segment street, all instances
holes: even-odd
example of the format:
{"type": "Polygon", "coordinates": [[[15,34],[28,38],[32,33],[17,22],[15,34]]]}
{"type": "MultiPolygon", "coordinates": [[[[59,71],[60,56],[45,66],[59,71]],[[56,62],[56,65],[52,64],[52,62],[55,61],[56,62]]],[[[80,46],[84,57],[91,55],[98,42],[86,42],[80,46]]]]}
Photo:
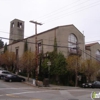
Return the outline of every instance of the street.
{"type": "Polygon", "coordinates": [[[100,90],[98,89],[90,89],[78,88],[80,89],[71,88],[71,89],[69,88],[65,90],[55,90],[43,88],[40,87],[40,88],[27,85],[27,84],[19,82],[5,82],[2,80],[0,80],[0,100],[91,100],[91,99],[90,95],[92,91],[99,92],[100,92],[100,90]]]}

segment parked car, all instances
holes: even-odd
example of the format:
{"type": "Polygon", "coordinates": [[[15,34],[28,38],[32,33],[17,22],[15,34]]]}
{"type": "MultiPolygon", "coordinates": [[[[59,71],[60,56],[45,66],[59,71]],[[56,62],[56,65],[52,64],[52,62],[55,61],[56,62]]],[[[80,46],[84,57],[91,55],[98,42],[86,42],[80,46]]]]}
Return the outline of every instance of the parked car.
{"type": "Polygon", "coordinates": [[[4,77],[2,76],[5,75],[10,74],[10,72],[6,70],[0,70],[0,78],[4,77]]]}
{"type": "Polygon", "coordinates": [[[3,69],[1,71],[0,69],[0,73],[3,71],[8,71],[3,69]]]}
{"type": "Polygon", "coordinates": [[[6,81],[13,82],[11,81],[18,82],[24,82],[25,80],[25,78],[20,77],[17,75],[6,75],[4,79],[6,81]]]}
{"type": "Polygon", "coordinates": [[[100,81],[92,81],[94,82],[84,83],[83,82],[82,87],[85,88],[100,88],[100,81]]]}
{"type": "Polygon", "coordinates": [[[0,70],[4,70],[4,68],[0,67],[0,70]]]}
{"type": "Polygon", "coordinates": [[[91,88],[92,86],[92,82],[87,82],[89,83],[83,83],[82,86],[84,88],[91,88]]]}
{"type": "Polygon", "coordinates": [[[92,85],[92,88],[100,88],[100,81],[94,81],[92,85]]]}
{"type": "Polygon", "coordinates": [[[1,70],[0,73],[0,79],[5,79],[3,78],[7,75],[13,74],[10,72],[5,70],[1,70]]]}

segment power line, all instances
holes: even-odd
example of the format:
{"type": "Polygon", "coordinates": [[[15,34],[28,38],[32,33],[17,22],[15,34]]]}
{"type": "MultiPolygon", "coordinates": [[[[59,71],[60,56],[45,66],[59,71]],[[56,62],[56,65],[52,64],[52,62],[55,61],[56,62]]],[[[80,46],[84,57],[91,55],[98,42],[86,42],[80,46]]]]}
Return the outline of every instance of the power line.
{"type": "MultiPolygon", "coordinates": [[[[0,37],[0,38],[9,40],[13,40],[15,39],[4,38],[5,37],[0,37]]],[[[68,48],[70,47],[62,46],[56,46],[59,47],[64,48],[68,48]]],[[[52,45],[46,44],[42,44],[42,45],[49,46],[54,46],[52,45]]],[[[33,42],[28,42],[27,40],[27,43],[33,44],[37,44],[33,42]]],[[[26,42],[24,40],[20,40],[19,42],[26,42]]],[[[15,40],[15,41],[16,41],[17,40],[15,40]]],[[[10,45],[10,44],[9,43],[9,45],[10,45]]]]}
{"type": "MultiPolygon", "coordinates": [[[[91,41],[83,43],[78,43],[81,44],[90,43],[100,41],[100,40],[94,40],[96,41],[91,41]]],[[[64,43],[67,44],[64,42],[69,42],[67,41],[56,41],[64,44],[64,43]]],[[[50,41],[55,41],[53,39],[51,40],[47,39],[43,39],[43,40],[50,41]]]]}
{"type": "MultiPolygon", "coordinates": [[[[55,14],[52,14],[53,16],[59,14],[60,13],[61,14],[65,11],[66,11],[75,7],[78,7],[82,4],[87,3],[89,1],[91,1],[89,0],[86,2],[86,1],[84,2],[82,2],[78,4],[68,8],[64,10],[60,9],[57,13],[56,11],[55,14]],[[61,12],[61,10],[62,10],[62,11],[61,12]]],[[[44,18],[47,19],[47,18],[48,17],[44,18]]],[[[68,6],[67,5],[67,7],[68,7],[68,6]]],[[[64,12],[64,14],[65,14],[65,13],[64,12]]],[[[51,17],[51,16],[50,15],[50,17],[51,17]]]]}
{"type": "Polygon", "coordinates": [[[63,17],[62,15],[58,17],[56,17],[50,20],[48,19],[46,22],[48,21],[51,21],[47,23],[49,23],[55,20],[55,21],[66,16],[65,15],[69,16],[68,15],[71,15],[77,12],[83,11],[81,11],[91,7],[90,8],[99,4],[100,2],[96,2],[96,4],[94,5],[94,3],[92,3],[93,4],[92,6],[90,5],[90,7],[85,6],[85,9],[84,8],[78,8],[78,9],[72,11],[72,12],[66,13],[66,14],[64,13],[63,17]],[[55,20],[55,19],[57,19],[55,20]]]}
{"type": "MultiPolygon", "coordinates": [[[[82,52],[88,55],[94,59],[100,62],[100,60],[98,60],[98,59],[94,57],[82,50],[82,52]]],[[[81,50],[81,49],[80,48],[80,50],[81,50]]]]}
{"type": "MultiPolygon", "coordinates": [[[[90,41],[84,43],[92,43],[92,42],[97,42],[97,41],[100,41],[100,40],[90,41]]],[[[4,33],[9,34],[9,32],[1,31],[0,32],[4,33]]],[[[57,41],[58,42],[64,43],[69,41],[63,41],[63,42],[62,41],[57,41]]],[[[51,40],[50,38],[49,41],[54,41],[53,39],[51,40]]],[[[48,41],[48,39],[43,39],[48,41]]],[[[13,35],[17,35],[17,34],[13,34],[13,35]]],[[[28,36],[25,36],[25,37],[28,37],[28,36]]],[[[83,43],[80,43],[80,44],[83,44],[83,43]]],[[[20,36],[22,35],[20,34],[20,36]]],[[[29,36],[30,37],[30,36],[29,36]]]]}
{"type": "Polygon", "coordinates": [[[90,8],[94,6],[99,5],[100,2],[96,2],[94,3],[96,4],[92,3],[94,5],[86,6],[82,7],[84,8],[79,8],[75,10],[74,10],[71,12],[65,14],[65,12],[63,16],[61,14],[61,18],[60,16],[58,17],[56,17],[50,20],[48,20],[45,22],[49,21],[51,21],[47,23],[49,23],[53,21],[55,21],[66,16],[67,14],[67,16],[73,14],[84,10],[90,8]]]}
{"type": "MultiPolygon", "coordinates": [[[[0,30],[1,33],[10,34],[9,32],[1,31],[0,30]]],[[[17,34],[12,34],[15,35],[19,35],[17,34]]],[[[23,36],[23,35],[20,34],[20,36],[23,36]]],[[[27,36],[25,36],[25,37],[29,37],[27,36]]]]}
{"type": "Polygon", "coordinates": [[[96,40],[94,41],[86,42],[88,45],[88,43],[92,43],[100,41],[100,40],[96,40]]]}
{"type": "MultiPolygon", "coordinates": [[[[96,40],[94,41],[89,41],[84,43],[89,43],[100,41],[100,40],[96,40]]],[[[0,32],[8,34],[11,34],[9,32],[1,31],[0,32]]],[[[62,41],[64,42],[60,41],[56,41],[59,42],[64,43],[69,41],[62,41]]],[[[55,41],[53,39],[51,40],[50,38],[49,41],[55,41]]],[[[12,34],[15,35],[19,35],[17,34],[12,34]]],[[[24,36],[27,37],[31,37],[29,36],[24,36]]],[[[48,41],[48,39],[43,39],[46,40],[48,41]]],[[[79,43],[82,44],[83,44],[83,43],[79,43]]],[[[21,37],[21,34],[20,35],[21,37]]]]}
{"type": "MultiPolygon", "coordinates": [[[[80,49],[82,52],[88,55],[94,59],[98,61],[99,61],[99,60],[89,54],[84,51],[85,50],[80,49]]],[[[58,46],[56,47],[63,48],[70,48],[72,47],[65,46],[58,46]]],[[[9,40],[13,40],[15,39],[3,38],[5,37],[0,37],[0,38],[9,40]]],[[[50,46],[55,46],[53,45],[45,44],[41,44],[41,45],[50,46]]],[[[27,40],[27,43],[33,44],[37,44],[33,42],[28,42],[27,40]]],[[[23,40],[19,41],[22,42],[26,42],[23,40]]],[[[11,43],[11,45],[12,45],[12,44],[11,43]]],[[[72,49],[73,49],[74,48],[72,48],[72,49]]]]}
{"type": "MultiPolygon", "coordinates": [[[[66,5],[65,6],[58,9],[45,15],[44,16],[40,16],[39,19],[40,21],[41,18],[45,18],[46,16],[50,16],[54,13],[55,15],[55,13],[60,11],[64,8],[68,7],[68,6],[76,3],[80,1],[78,0],[74,2],[66,5]]],[[[88,0],[88,1],[89,1],[90,0],[88,0]]],[[[37,17],[37,19],[38,19],[38,18],[37,17]]]]}
{"type": "MultiPolygon", "coordinates": [[[[15,39],[4,38],[5,37],[0,37],[2,39],[13,40],[15,39]]],[[[97,42],[95,41],[91,41],[89,42],[84,42],[86,43],[97,42]]],[[[27,43],[35,44],[36,43],[30,42],[27,43]]],[[[48,39],[44,39],[42,40],[47,40],[48,42],[48,39]]],[[[62,41],[58,41],[56,42],[61,42],[62,44],[62,41]]],[[[65,48],[65,46],[61,46],[64,48],[65,48]]],[[[47,45],[50,46],[54,46],[52,45],[47,45]]],[[[24,42],[22,40],[19,41],[24,42]]],[[[49,41],[53,41],[55,40],[51,40],[49,41]]],[[[84,43],[80,43],[78,44],[82,44],[84,43]]],[[[47,44],[43,44],[41,45],[45,45],[47,44]]],[[[100,40],[96,40],[99,41],[100,41],[100,40]]],[[[67,40],[66,42],[68,42],[67,40]]],[[[60,47],[59,45],[58,47],[60,47]]],[[[23,40],[24,40],[24,39],[23,38],[23,40]]],[[[16,41],[17,40],[15,40],[15,41],[16,41]]],[[[64,42],[64,41],[63,40],[63,42],[64,42]]],[[[65,42],[65,44],[66,44],[66,43],[65,42]]]]}

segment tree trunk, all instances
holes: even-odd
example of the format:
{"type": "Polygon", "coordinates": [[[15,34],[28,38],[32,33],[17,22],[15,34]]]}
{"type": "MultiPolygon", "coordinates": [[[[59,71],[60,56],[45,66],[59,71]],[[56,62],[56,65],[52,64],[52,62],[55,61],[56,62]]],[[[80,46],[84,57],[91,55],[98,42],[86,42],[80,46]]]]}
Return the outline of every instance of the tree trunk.
{"type": "Polygon", "coordinates": [[[87,75],[86,80],[87,84],[89,81],[89,75],[87,75]]]}
{"type": "Polygon", "coordinates": [[[86,76],[86,78],[87,80],[86,79],[87,83],[91,81],[91,75],[88,73],[86,76]]]}
{"type": "Polygon", "coordinates": [[[78,82],[77,78],[78,72],[77,74],[77,70],[76,68],[75,75],[75,87],[77,87],[78,82]]]}
{"type": "Polygon", "coordinates": [[[9,70],[7,64],[6,66],[6,70],[9,70]]]}
{"type": "Polygon", "coordinates": [[[27,81],[29,81],[29,71],[27,74],[27,81]]]}
{"type": "Polygon", "coordinates": [[[56,75],[56,81],[58,85],[59,83],[59,77],[60,76],[56,75]]]}
{"type": "Polygon", "coordinates": [[[91,75],[88,75],[88,82],[92,81],[91,80],[91,75]]]}

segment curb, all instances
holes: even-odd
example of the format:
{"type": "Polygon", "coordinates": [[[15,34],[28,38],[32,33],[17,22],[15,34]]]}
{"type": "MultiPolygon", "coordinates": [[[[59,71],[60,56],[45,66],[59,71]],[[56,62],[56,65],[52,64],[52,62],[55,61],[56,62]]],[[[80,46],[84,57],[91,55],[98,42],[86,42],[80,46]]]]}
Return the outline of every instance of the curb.
{"type": "Polygon", "coordinates": [[[36,88],[46,89],[53,90],[64,90],[75,89],[79,89],[81,87],[68,87],[64,88],[58,87],[42,87],[36,86],[28,82],[24,82],[24,84],[26,84],[36,88]]]}
{"type": "MultiPolygon", "coordinates": [[[[55,90],[63,90],[58,88],[53,87],[55,88],[49,87],[39,87],[27,82],[22,82],[25,84],[32,86],[36,88],[46,89],[55,90]]],[[[64,90],[65,90],[65,89],[64,88],[64,90]]]]}
{"type": "Polygon", "coordinates": [[[32,84],[27,82],[23,82],[23,83],[31,86],[36,87],[36,86],[32,84]]]}

